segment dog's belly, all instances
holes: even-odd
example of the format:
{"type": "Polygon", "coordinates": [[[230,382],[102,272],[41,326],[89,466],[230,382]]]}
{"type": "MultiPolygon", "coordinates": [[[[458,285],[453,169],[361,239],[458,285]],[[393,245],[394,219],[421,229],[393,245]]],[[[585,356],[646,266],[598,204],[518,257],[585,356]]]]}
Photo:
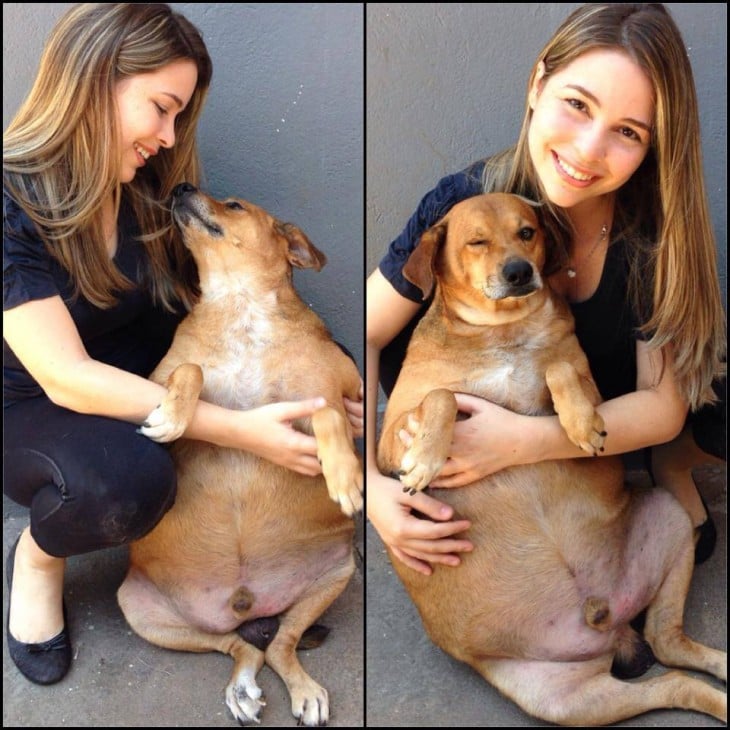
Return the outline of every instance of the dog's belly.
{"type": "Polygon", "coordinates": [[[433,490],[434,496],[453,505],[457,514],[473,521],[467,536],[474,544],[473,552],[462,557],[462,565],[455,569],[438,566],[429,578],[401,566],[396,558],[392,562],[418,608],[432,641],[465,662],[476,656],[508,656],[518,658],[565,661],[583,660],[601,655],[613,649],[616,627],[626,623],[650,602],[666,574],[669,564],[691,537],[689,521],[678,503],[662,489],[634,494],[610,515],[600,501],[601,484],[587,471],[607,468],[606,460],[581,460],[559,464],[547,463],[508,470],[465,489],[433,490]],[[585,606],[589,597],[605,601],[610,617],[605,630],[599,631],[586,623],[585,606]],[[596,487],[594,494],[581,487],[580,477],[596,487]]]}
{"type": "Polygon", "coordinates": [[[172,596],[177,613],[184,623],[215,633],[223,633],[233,630],[243,622],[263,616],[279,615],[298,602],[303,593],[330,571],[339,570],[348,562],[350,552],[346,544],[334,544],[308,554],[302,550],[278,556],[279,563],[272,565],[256,565],[254,560],[249,560],[242,564],[231,561],[226,565],[216,564],[214,570],[208,564],[206,573],[196,573],[182,591],[177,590],[172,596]]]}
{"type": "Polygon", "coordinates": [[[181,441],[172,449],[179,475],[176,503],[152,532],[130,546],[131,565],[142,566],[150,598],[162,594],[184,623],[218,633],[232,630],[244,621],[285,611],[319,578],[331,572],[345,570],[351,562],[353,523],[329,497],[322,477],[306,478],[240,451],[181,441]]]}

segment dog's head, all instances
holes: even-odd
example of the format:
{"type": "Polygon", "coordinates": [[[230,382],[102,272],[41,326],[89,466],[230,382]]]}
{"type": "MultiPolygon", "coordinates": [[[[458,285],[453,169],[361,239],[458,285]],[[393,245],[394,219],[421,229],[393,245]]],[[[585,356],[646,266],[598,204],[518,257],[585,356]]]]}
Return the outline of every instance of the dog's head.
{"type": "Polygon", "coordinates": [[[519,309],[520,301],[541,290],[544,285],[541,272],[545,262],[545,240],[534,204],[514,194],[492,193],[471,197],[457,204],[439,221],[424,233],[403,269],[404,277],[419,288],[427,299],[437,282],[445,299],[476,310],[494,312],[519,309]]]}
{"type": "Polygon", "coordinates": [[[294,224],[279,221],[260,207],[242,199],[230,198],[219,201],[203,193],[187,182],[175,187],[172,200],[172,217],[182,234],[184,243],[190,250],[201,273],[201,282],[206,273],[221,276],[224,272],[240,275],[246,272],[254,272],[270,281],[290,274],[291,267],[321,269],[326,263],[326,256],[314,246],[305,234],[294,224]]]}

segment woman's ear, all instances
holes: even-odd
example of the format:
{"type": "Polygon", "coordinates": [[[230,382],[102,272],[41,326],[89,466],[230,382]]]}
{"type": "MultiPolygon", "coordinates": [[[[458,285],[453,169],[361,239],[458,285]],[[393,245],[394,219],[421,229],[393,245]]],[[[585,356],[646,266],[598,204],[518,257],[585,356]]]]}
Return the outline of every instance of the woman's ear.
{"type": "Polygon", "coordinates": [[[537,65],[533,74],[533,78],[528,97],[530,107],[533,112],[542,89],[542,84],[545,74],[545,65],[544,61],[540,61],[537,65]]]}

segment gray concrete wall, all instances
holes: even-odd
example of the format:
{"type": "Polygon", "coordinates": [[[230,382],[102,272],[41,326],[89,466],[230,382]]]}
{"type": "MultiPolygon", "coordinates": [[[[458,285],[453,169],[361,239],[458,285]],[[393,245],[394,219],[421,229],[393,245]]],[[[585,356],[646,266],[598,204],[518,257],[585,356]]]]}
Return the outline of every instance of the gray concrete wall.
{"type": "MultiPolygon", "coordinates": [[[[366,7],[367,57],[366,67],[367,273],[375,268],[391,240],[399,234],[421,198],[443,175],[460,170],[473,161],[515,144],[522,119],[528,76],[537,54],[563,19],[581,3],[526,3],[509,5],[473,3],[368,3],[366,7]]],[[[696,78],[701,114],[706,179],[717,237],[723,292],[727,293],[727,183],[727,69],[726,64],[727,4],[667,3],[683,34],[696,78]]]]}
{"type": "MultiPolygon", "coordinates": [[[[215,196],[241,196],[302,227],[315,245],[326,253],[330,262],[321,272],[295,271],[295,282],[303,298],[323,317],[337,339],[353,352],[363,372],[364,210],[363,171],[364,145],[363,72],[364,60],[364,9],[361,4],[257,3],[171,3],[201,30],[214,62],[214,74],[209,100],[199,126],[200,146],[207,179],[206,188],[215,196]]],[[[70,3],[3,3],[3,129],[7,125],[31,85],[46,35],[70,3]]]]}

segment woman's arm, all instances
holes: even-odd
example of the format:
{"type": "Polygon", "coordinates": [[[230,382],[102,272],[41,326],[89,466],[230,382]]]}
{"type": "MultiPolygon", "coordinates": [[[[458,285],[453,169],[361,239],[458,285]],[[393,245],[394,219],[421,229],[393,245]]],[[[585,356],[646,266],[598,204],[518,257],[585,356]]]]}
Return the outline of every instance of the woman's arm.
{"type": "Polygon", "coordinates": [[[377,269],[367,281],[366,422],[367,515],[382,539],[391,549],[396,557],[411,568],[428,575],[432,572],[431,563],[458,565],[460,561],[457,553],[471,550],[473,545],[467,540],[453,538],[454,534],[465,531],[471,524],[465,520],[451,521],[453,509],[422,492],[412,496],[405,496],[401,483],[380,473],[376,461],[377,412],[380,352],[399,333],[418,311],[419,305],[399,295],[377,269]],[[432,519],[415,518],[411,513],[413,508],[432,519]]]}
{"type": "MultiPolygon", "coordinates": [[[[433,486],[452,487],[462,486],[509,466],[548,460],[590,456],[569,441],[556,416],[539,417],[518,415],[474,396],[457,395],[458,407],[472,417],[456,424],[451,455],[433,486]]],[[[635,391],[600,404],[597,410],[604,419],[607,435],[603,455],[621,454],[672,440],[683,429],[688,407],[679,392],[673,375],[671,347],[667,347],[661,352],[649,349],[646,343],[639,341],[636,346],[637,364],[637,386],[635,391]]]]}
{"type": "MultiPolygon", "coordinates": [[[[59,296],[31,301],[5,311],[3,317],[4,337],[7,343],[54,404],[81,413],[101,415],[140,424],[160,402],[166,391],[164,387],[146,379],[90,358],[67,309],[59,296]]],[[[221,446],[245,449],[283,466],[308,475],[320,474],[315,438],[296,431],[290,426],[293,419],[309,416],[320,406],[316,399],[297,402],[277,403],[246,411],[234,411],[204,402],[198,402],[192,422],[185,433],[186,437],[210,442],[221,446]]]]}

